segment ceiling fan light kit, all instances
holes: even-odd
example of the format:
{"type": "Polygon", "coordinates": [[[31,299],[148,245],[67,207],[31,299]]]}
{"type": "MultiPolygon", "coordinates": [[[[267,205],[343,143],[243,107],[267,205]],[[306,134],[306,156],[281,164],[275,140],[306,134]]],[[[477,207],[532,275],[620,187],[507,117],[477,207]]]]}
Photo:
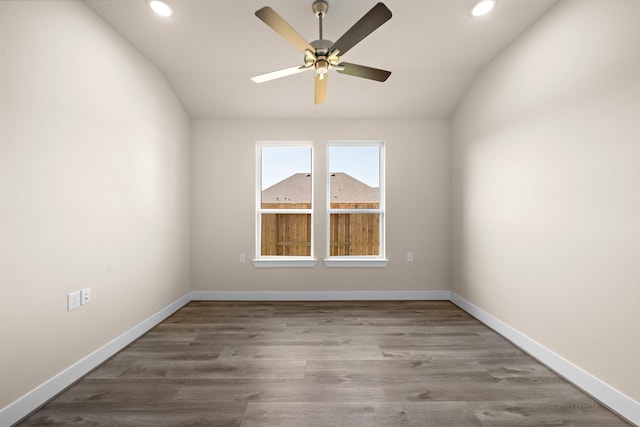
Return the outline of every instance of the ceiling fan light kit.
{"type": "Polygon", "coordinates": [[[267,25],[279,34],[293,46],[304,54],[303,60],[304,64],[300,66],[283,69],[252,77],[253,82],[260,83],[313,69],[315,73],[314,86],[314,101],[317,105],[326,101],[328,72],[334,69],[339,73],[381,82],[385,82],[392,72],[361,65],[341,62],[341,56],[369,35],[392,17],[390,10],[382,3],[378,3],[335,42],[323,38],[323,19],[328,10],[328,3],[324,0],[315,0],[312,5],[312,9],[319,21],[319,39],[309,43],[279,15],[271,8],[266,6],[256,11],[255,15],[267,25]]]}

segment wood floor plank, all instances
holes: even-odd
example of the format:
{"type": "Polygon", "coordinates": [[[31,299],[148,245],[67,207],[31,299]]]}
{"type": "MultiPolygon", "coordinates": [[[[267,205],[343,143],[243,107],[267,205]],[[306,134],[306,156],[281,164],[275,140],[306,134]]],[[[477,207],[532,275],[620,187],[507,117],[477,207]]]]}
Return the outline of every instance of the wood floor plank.
{"type": "Polygon", "coordinates": [[[284,331],[280,333],[253,333],[233,334],[205,333],[198,336],[191,345],[195,348],[208,348],[213,345],[218,345],[222,344],[231,345],[256,344],[285,345],[338,345],[346,343],[347,340],[337,334],[329,332],[315,335],[311,334],[291,334],[284,331]]]}
{"type": "Polygon", "coordinates": [[[496,381],[477,361],[461,360],[438,361],[430,360],[390,360],[374,361],[331,360],[327,361],[317,360],[308,360],[306,369],[307,377],[330,382],[352,382],[369,383],[385,385],[394,384],[405,387],[409,384],[416,383],[421,384],[427,381],[454,381],[465,382],[472,381],[476,383],[492,383],[496,381]]]}
{"type": "Polygon", "coordinates": [[[494,401],[525,400],[539,399],[552,396],[556,399],[571,399],[584,394],[559,378],[517,379],[512,378],[501,380],[488,378],[479,376],[475,378],[458,375],[446,379],[442,378],[432,380],[428,379],[418,382],[409,382],[403,383],[393,382],[383,385],[387,399],[393,401],[464,401],[468,402],[481,401],[494,401]]]}
{"type": "Polygon", "coordinates": [[[154,427],[197,426],[218,427],[239,426],[246,411],[246,404],[230,404],[226,402],[222,404],[178,404],[172,403],[136,405],[121,404],[113,405],[98,404],[54,403],[40,410],[20,425],[26,426],[49,426],[53,425],[64,426],[125,427],[154,427]]]}
{"type": "Polygon", "coordinates": [[[121,379],[162,379],[166,378],[177,379],[235,379],[246,378],[250,379],[305,378],[305,361],[287,361],[279,360],[257,361],[228,361],[224,362],[212,361],[153,361],[138,361],[120,375],[121,379]]]}
{"type": "Polygon", "coordinates": [[[497,378],[535,378],[542,377],[557,378],[556,374],[541,364],[530,358],[504,358],[498,359],[481,360],[480,363],[491,375],[497,378]]]}
{"type": "Polygon", "coordinates": [[[378,402],[387,400],[381,386],[373,384],[349,383],[338,383],[318,381],[306,378],[304,379],[270,380],[189,380],[172,399],[178,402],[251,402],[255,401],[268,402],[378,402]]]}
{"type": "Polygon", "coordinates": [[[261,360],[356,360],[362,361],[367,360],[382,360],[383,356],[379,346],[375,345],[232,345],[226,347],[219,357],[218,361],[261,360]]]}
{"type": "Polygon", "coordinates": [[[630,425],[451,303],[444,301],[364,301],[218,302],[204,301],[190,303],[23,421],[20,425],[97,426],[482,426],[617,426],[630,425]]]}
{"type": "Polygon", "coordinates": [[[246,415],[241,425],[245,427],[281,427],[350,426],[393,427],[400,426],[422,427],[426,426],[459,427],[473,426],[477,427],[482,425],[467,403],[461,402],[402,403],[398,402],[340,403],[253,403],[248,403],[246,415]]]}
{"type": "Polygon", "coordinates": [[[530,360],[530,357],[520,350],[516,348],[506,350],[502,349],[488,348],[484,346],[475,347],[471,346],[457,346],[453,349],[445,344],[440,346],[430,345],[384,345],[380,347],[383,355],[385,359],[414,360],[451,360],[455,359],[472,360],[492,360],[499,361],[505,359],[512,359],[522,358],[530,360]]]}
{"type": "Polygon", "coordinates": [[[192,361],[210,361],[218,359],[224,348],[223,346],[218,347],[212,346],[205,349],[196,349],[193,347],[178,347],[173,345],[150,347],[143,348],[137,347],[131,348],[117,356],[117,360],[123,363],[129,361],[133,362],[141,360],[146,360],[169,361],[173,360],[192,361]]]}
{"type": "Polygon", "coordinates": [[[62,394],[56,399],[56,403],[75,403],[80,404],[84,403],[101,404],[137,404],[142,406],[150,402],[154,404],[172,401],[185,384],[185,380],[156,380],[152,381],[124,380],[115,381],[109,380],[86,380],[80,382],[62,394]]]}
{"type": "Polygon", "coordinates": [[[590,427],[606,427],[627,426],[626,422],[604,408],[592,399],[586,396],[579,396],[575,398],[561,399],[550,398],[531,400],[488,402],[471,402],[470,404],[475,414],[485,427],[507,427],[541,425],[565,425],[590,427]]]}
{"type": "Polygon", "coordinates": [[[121,353],[114,357],[88,374],[84,379],[111,379],[116,380],[128,369],[136,362],[136,359],[118,357],[124,353],[121,353]]]}
{"type": "Polygon", "coordinates": [[[461,333],[459,327],[450,327],[448,328],[440,326],[432,327],[414,324],[408,325],[365,323],[359,324],[346,321],[342,322],[335,322],[329,327],[320,324],[302,325],[295,323],[288,324],[283,331],[289,333],[301,333],[305,334],[328,333],[333,333],[346,336],[363,337],[382,335],[387,335],[405,337],[418,337],[423,338],[427,337],[437,339],[438,337],[447,338],[459,338],[462,342],[465,338],[474,337],[480,340],[486,341],[476,333],[467,331],[461,333]]]}

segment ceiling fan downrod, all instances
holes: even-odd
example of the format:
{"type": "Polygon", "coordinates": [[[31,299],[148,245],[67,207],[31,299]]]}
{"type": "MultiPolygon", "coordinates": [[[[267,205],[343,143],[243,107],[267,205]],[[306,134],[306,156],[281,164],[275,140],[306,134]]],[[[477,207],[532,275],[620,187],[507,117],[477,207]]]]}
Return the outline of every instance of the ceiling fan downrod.
{"type": "Polygon", "coordinates": [[[328,9],[328,3],[324,0],[317,0],[312,4],[312,8],[319,21],[319,39],[310,44],[316,49],[315,56],[314,66],[316,73],[321,80],[323,80],[325,75],[328,71],[331,64],[327,59],[328,49],[332,42],[324,41],[323,36],[323,19],[328,9]]]}
{"type": "Polygon", "coordinates": [[[328,3],[324,0],[317,0],[313,3],[312,8],[315,14],[319,20],[319,39],[322,40],[323,38],[323,18],[326,13],[328,9],[328,3]]]}

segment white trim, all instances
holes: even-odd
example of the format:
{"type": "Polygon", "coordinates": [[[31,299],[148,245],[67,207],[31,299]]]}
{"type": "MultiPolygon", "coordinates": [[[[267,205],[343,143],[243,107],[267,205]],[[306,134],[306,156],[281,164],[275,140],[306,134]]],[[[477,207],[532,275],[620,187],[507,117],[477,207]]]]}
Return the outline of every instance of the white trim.
{"type": "Polygon", "coordinates": [[[559,355],[544,346],[526,335],[461,297],[454,292],[450,292],[450,301],[504,337],[518,347],[579,388],[596,399],[615,412],[632,423],[640,426],[640,403],[636,401],[559,355]]]}
{"type": "Polygon", "coordinates": [[[0,410],[0,425],[12,425],[27,416],[78,380],[104,362],[191,301],[191,293],[188,293],[149,317],[103,346],[80,360],[7,406],[0,410]]]}
{"type": "Polygon", "coordinates": [[[331,301],[404,300],[449,300],[450,291],[434,290],[408,290],[404,291],[260,291],[252,292],[196,291],[192,292],[192,300],[211,301],[331,301]]]}
{"type": "Polygon", "coordinates": [[[253,259],[252,261],[255,268],[314,268],[318,259],[307,257],[302,257],[298,258],[294,257],[264,257],[253,259]]]}
{"type": "Polygon", "coordinates": [[[382,209],[373,209],[365,208],[361,209],[355,208],[342,209],[338,208],[331,208],[327,210],[328,214],[338,214],[342,213],[347,214],[382,214],[382,209]]]}
{"type": "Polygon", "coordinates": [[[388,263],[388,259],[380,258],[366,258],[352,257],[346,256],[344,257],[333,257],[325,259],[324,263],[327,268],[385,268],[388,263]]]}
{"type": "Polygon", "coordinates": [[[261,213],[264,214],[312,214],[314,210],[310,209],[296,208],[293,208],[289,209],[261,209],[261,213]]]}

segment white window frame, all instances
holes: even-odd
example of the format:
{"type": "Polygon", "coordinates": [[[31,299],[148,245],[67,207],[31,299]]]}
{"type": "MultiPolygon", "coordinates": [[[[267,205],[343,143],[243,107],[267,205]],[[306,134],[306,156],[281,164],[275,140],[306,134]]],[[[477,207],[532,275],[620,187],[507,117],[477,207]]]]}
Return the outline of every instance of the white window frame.
{"type": "Polygon", "coordinates": [[[387,266],[388,262],[386,255],[385,227],[386,222],[385,213],[386,213],[385,158],[384,141],[376,140],[378,141],[328,141],[326,149],[326,222],[325,230],[326,246],[326,256],[324,260],[325,266],[330,268],[339,267],[348,267],[355,268],[370,267],[383,268],[387,266]],[[380,197],[378,209],[331,209],[331,193],[330,180],[331,176],[330,165],[330,149],[333,147],[378,147],[379,151],[379,191],[380,197]],[[331,245],[330,227],[331,215],[334,213],[359,213],[364,214],[371,213],[375,213],[379,214],[379,255],[366,256],[362,255],[358,256],[330,256],[331,245]]]}
{"type": "Polygon", "coordinates": [[[314,256],[314,238],[315,236],[313,223],[314,221],[313,209],[314,205],[314,149],[313,142],[309,141],[258,141],[256,144],[256,181],[255,186],[256,192],[255,197],[256,217],[255,215],[256,227],[256,240],[255,256],[252,261],[255,268],[303,267],[314,267],[317,261],[314,256]],[[262,209],[262,149],[265,147],[308,147],[311,151],[311,157],[310,161],[311,171],[311,209],[262,209]],[[262,247],[262,213],[270,214],[289,213],[309,214],[311,223],[311,241],[310,256],[265,256],[261,255],[262,247]]]}

